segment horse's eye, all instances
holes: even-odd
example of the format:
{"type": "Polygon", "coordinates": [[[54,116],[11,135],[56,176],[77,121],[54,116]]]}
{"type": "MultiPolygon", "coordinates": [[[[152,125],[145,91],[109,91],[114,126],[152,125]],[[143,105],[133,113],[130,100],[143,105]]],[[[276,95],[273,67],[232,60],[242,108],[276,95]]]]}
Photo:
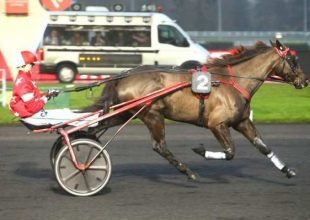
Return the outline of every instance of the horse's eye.
{"type": "Polygon", "coordinates": [[[297,63],[298,59],[297,57],[293,57],[293,59],[292,60],[295,65],[297,65],[298,61],[297,63]]]}

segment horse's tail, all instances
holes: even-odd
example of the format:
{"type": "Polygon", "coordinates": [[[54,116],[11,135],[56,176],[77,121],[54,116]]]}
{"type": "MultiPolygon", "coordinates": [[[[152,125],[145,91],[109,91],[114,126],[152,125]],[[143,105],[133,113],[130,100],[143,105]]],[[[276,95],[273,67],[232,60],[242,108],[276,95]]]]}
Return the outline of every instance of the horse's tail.
{"type": "Polygon", "coordinates": [[[117,103],[117,93],[115,87],[115,81],[107,82],[102,92],[101,97],[97,99],[95,103],[90,106],[86,107],[81,111],[85,112],[95,112],[95,111],[103,109],[103,113],[107,113],[109,111],[109,107],[117,103]]]}
{"type": "MultiPolygon", "coordinates": [[[[105,88],[103,89],[101,97],[92,105],[87,107],[82,110],[84,112],[93,112],[99,110],[103,110],[103,114],[105,114],[109,112],[109,107],[119,102],[117,93],[116,89],[116,85],[117,81],[111,81],[113,82],[108,82],[105,86],[105,88]]],[[[131,116],[130,113],[125,112],[121,114],[111,117],[99,122],[97,126],[89,128],[88,132],[91,134],[96,135],[96,134],[109,128],[115,126],[122,124],[128,120],[131,116]]]]}

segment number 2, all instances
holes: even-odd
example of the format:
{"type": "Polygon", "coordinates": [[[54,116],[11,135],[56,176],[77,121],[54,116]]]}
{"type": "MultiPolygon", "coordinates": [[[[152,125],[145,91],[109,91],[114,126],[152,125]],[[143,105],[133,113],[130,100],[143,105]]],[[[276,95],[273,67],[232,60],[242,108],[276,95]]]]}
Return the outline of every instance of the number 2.
{"type": "Polygon", "coordinates": [[[209,88],[208,89],[209,78],[205,75],[200,75],[197,77],[197,81],[199,82],[197,86],[197,89],[200,90],[208,90],[209,88]]]}

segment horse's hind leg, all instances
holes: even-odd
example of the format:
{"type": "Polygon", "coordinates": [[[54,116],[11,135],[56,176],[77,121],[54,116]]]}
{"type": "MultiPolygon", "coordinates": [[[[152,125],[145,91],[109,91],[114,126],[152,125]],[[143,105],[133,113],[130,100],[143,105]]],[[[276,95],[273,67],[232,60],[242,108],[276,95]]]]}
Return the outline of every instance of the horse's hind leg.
{"type": "Polygon", "coordinates": [[[196,177],[194,173],[187,167],[188,166],[177,159],[176,159],[174,155],[168,150],[166,146],[165,135],[165,131],[164,118],[162,114],[156,111],[151,110],[141,116],[141,120],[145,123],[149,130],[153,141],[153,150],[169,161],[169,163],[176,167],[180,172],[185,174],[187,175],[189,179],[196,179],[196,177]]]}
{"type": "Polygon", "coordinates": [[[245,119],[247,120],[241,122],[236,126],[233,128],[235,129],[244,135],[261,153],[268,157],[275,166],[284,173],[285,173],[288,178],[290,178],[296,175],[295,171],[292,169],[287,167],[284,162],[282,162],[276,154],[267,146],[266,146],[262,140],[261,136],[252,122],[248,119],[245,119]]]}

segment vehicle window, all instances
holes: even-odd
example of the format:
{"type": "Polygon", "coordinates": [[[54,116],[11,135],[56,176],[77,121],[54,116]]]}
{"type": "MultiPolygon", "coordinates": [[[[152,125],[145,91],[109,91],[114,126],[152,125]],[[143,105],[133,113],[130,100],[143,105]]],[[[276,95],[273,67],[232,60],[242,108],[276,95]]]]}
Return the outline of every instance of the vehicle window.
{"type": "Polygon", "coordinates": [[[135,46],[145,47],[149,47],[151,46],[150,31],[133,31],[131,34],[132,41],[132,45],[135,46]]]}
{"type": "Polygon", "coordinates": [[[188,47],[189,45],[189,44],[187,40],[175,27],[167,25],[159,25],[158,28],[158,38],[160,43],[169,44],[180,47],[188,47]]]}
{"type": "Polygon", "coordinates": [[[151,30],[150,26],[111,26],[77,25],[61,25],[59,26],[48,26],[45,32],[43,41],[43,45],[51,45],[55,46],[59,45],[74,46],[108,46],[131,47],[151,47],[151,40],[150,38],[151,34],[151,30]]]}
{"type": "Polygon", "coordinates": [[[55,27],[48,27],[45,32],[44,38],[43,40],[43,44],[46,45],[61,45],[65,44],[64,40],[63,29],[55,27]]]}

